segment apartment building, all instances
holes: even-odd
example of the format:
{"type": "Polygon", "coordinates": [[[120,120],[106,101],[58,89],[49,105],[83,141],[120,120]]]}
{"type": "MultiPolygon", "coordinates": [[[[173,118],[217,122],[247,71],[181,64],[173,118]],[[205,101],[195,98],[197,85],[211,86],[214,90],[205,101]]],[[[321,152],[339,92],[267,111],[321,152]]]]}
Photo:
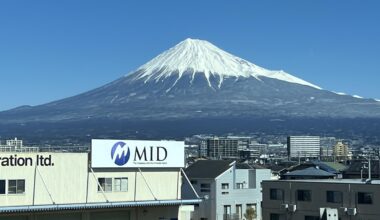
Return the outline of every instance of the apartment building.
{"type": "Polygon", "coordinates": [[[288,156],[291,158],[301,157],[304,158],[316,158],[320,156],[321,145],[320,144],[320,137],[318,136],[290,136],[287,138],[288,156]]]}
{"type": "MultiPolygon", "coordinates": [[[[246,164],[238,164],[234,161],[228,160],[200,160],[188,167],[185,171],[193,187],[200,197],[205,199],[200,205],[195,207],[193,219],[212,220],[218,220],[243,219],[247,209],[252,208],[256,210],[257,218],[259,220],[261,219],[261,203],[262,199],[261,188],[261,181],[271,179],[271,171],[268,169],[254,169],[246,164]]],[[[183,191],[183,196],[190,195],[194,193],[187,187],[187,191],[183,191]]]]}
{"type": "Polygon", "coordinates": [[[375,220],[379,219],[380,213],[380,199],[380,181],[376,180],[370,181],[362,181],[359,179],[325,179],[317,180],[290,180],[268,181],[263,181],[262,185],[263,191],[263,201],[262,206],[263,218],[269,220],[318,220],[322,219],[331,220],[375,220]]]}

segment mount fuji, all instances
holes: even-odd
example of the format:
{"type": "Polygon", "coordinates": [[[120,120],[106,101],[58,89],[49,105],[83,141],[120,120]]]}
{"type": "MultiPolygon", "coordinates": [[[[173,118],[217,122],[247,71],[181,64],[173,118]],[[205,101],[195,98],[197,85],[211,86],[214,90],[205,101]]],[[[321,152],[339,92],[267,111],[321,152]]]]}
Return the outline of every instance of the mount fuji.
{"type": "Polygon", "coordinates": [[[112,137],[113,131],[120,134],[149,131],[160,137],[171,137],[169,132],[173,131],[186,130],[188,135],[200,131],[198,127],[207,128],[225,127],[224,131],[246,131],[250,127],[246,124],[244,129],[241,125],[250,121],[260,120],[277,121],[294,121],[304,122],[308,120],[321,121],[350,119],[355,120],[361,119],[365,120],[380,119],[380,102],[373,99],[366,99],[325,90],[318,86],[282,71],[275,71],[266,69],[226,52],[204,40],[186,39],[173,47],[154,58],[134,71],[110,83],[79,95],[37,106],[25,106],[6,111],[0,113],[0,131],[8,132],[8,130],[19,131],[29,126],[33,127],[33,131],[38,130],[41,126],[45,128],[40,132],[48,132],[52,130],[70,132],[77,132],[85,134],[104,134],[106,128],[112,137]],[[228,125],[222,121],[239,121],[243,122],[228,125]]]}

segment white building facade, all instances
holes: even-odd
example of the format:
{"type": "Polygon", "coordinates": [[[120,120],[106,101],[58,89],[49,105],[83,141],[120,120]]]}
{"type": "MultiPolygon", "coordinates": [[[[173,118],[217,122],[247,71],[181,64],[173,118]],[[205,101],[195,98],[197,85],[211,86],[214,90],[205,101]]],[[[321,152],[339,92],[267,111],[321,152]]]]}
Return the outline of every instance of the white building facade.
{"type": "Polygon", "coordinates": [[[320,137],[318,136],[289,136],[287,141],[288,143],[288,156],[292,158],[300,157],[305,158],[316,158],[320,156],[320,150],[321,146],[320,141],[320,137]]]}
{"type": "MultiPolygon", "coordinates": [[[[0,219],[30,220],[51,219],[89,220],[108,219],[189,219],[194,204],[200,203],[199,199],[181,200],[181,167],[166,167],[162,164],[155,166],[152,159],[150,167],[137,166],[133,168],[126,166],[104,167],[94,167],[88,153],[8,153],[2,152],[0,156],[0,219]]],[[[131,154],[127,165],[136,162],[131,154]]],[[[111,153],[106,153],[105,158],[111,158],[111,153]]],[[[139,156],[144,157],[141,152],[139,156]]],[[[166,146],[164,142],[161,146],[166,146]]]]}
{"type": "Polygon", "coordinates": [[[215,161],[214,163],[219,163],[219,166],[224,166],[224,168],[219,169],[212,164],[214,161],[197,161],[204,164],[198,167],[206,166],[199,175],[187,169],[186,172],[194,188],[201,197],[205,198],[201,204],[195,208],[193,219],[216,220],[245,219],[244,216],[248,208],[252,208],[256,210],[257,220],[261,220],[261,202],[262,200],[261,185],[262,180],[270,180],[271,176],[271,173],[269,169],[254,169],[246,167],[243,168],[238,166],[233,162],[228,166],[222,165],[227,161],[215,161]],[[218,170],[217,172],[213,172],[207,178],[207,169],[218,170]]]}

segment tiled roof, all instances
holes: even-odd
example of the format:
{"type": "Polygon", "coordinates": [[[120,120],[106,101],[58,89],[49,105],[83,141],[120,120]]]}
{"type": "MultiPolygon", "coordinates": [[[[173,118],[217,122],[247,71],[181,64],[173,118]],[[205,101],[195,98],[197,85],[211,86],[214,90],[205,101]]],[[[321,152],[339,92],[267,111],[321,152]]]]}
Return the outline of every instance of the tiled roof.
{"type": "Polygon", "coordinates": [[[226,160],[200,160],[189,166],[185,171],[186,175],[190,178],[204,178],[213,179],[215,178],[228,169],[233,165],[231,163],[234,161],[226,160]]]}
{"type": "Polygon", "coordinates": [[[305,169],[299,170],[297,170],[284,174],[284,176],[319,176],[323,177],[330,176],[335,176],[335,175],[329,172],[319,169],[318,169],[314,167],[310,167],[305,169]]]}

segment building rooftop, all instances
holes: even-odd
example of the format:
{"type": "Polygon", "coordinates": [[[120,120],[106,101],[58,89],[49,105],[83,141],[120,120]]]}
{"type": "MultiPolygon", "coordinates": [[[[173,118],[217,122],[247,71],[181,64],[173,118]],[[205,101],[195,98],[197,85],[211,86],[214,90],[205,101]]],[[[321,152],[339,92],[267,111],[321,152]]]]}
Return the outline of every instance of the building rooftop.
{"type": "MultiPolygon", "coordinates": [[[[351,163],[348,168],[343,172],[346,173],[358,173],[360,174],[362,168],[365,163],[368,167],[368,161],[366,160],[353,160],[355,161],[351,161],[351,163]]],[[[374,174],[379,174],[380,172],[380,165],[379,161],[375,160],[372,160],[371,163],[371,173],[374,174]]],[[[367,169],[365,169],[364,173],[368,173],[367,169]]]]}
{"type": "Polygon", "coordinates": [[[364,180],[364,182],[360,179],[299,179],[297,180],[265,180],[262,182],[277,182],[275,181],[282,182],[296,182],[315,183],[323,183],[342,184],[357,184],[376,185],[380,185],[380,180],[373,180],[372,179],[371,184],[367,184],[364,180]]]}
{"type": "Polygon", "coordinates": [[[199,160],[188,167],[185,171],[186,175],[190,178],[202,178],[213,179],[215,178],[231,167],[233,161],[227,160],[199,160]]]}
{"type": "Polygon", "coordinates": [[[344,164],[336,162],[320,162],[336,170],[337,171],[342,171],[348,168],[344,165],[344,164]]]}
{"type": "MultiPolygon", "coordinates": [[[[232,166],[235,161],[233,160],[198,160],[187,168],[186,168],[185,172],[188,177],[191,178],[196,178],[213,179],[215,178],[227,170],[232,166]]],[[[249,165],[250,164],[243,163],[236,163],[236,169],[253,169],[255,168],[249,165]]]]}
{"type": "Polygon", "coordinates": [[[322,177],[331,177],[335,176],[335,174],[328,172],[314,167],[310,167],[305,169],[300,170],[296,170],[288,173],[283,174],[283,176],[305,176],[322,177]]]}

